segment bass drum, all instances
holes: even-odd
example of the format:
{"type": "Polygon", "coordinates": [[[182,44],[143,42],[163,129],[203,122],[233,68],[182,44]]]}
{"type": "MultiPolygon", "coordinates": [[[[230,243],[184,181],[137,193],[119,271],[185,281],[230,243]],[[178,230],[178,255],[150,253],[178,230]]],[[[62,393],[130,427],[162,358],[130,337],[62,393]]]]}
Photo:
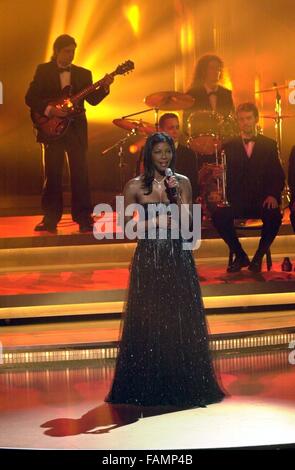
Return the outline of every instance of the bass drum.
{"type": "Polygon", "coordinates": [[[200,155],[211,155],[215,153],[216,147],[220,150],[222,142],[220,133],[223,117],[219,114],[213,111],[205,110],[201,110],[191,113],[187,121],[188,134],[189,134],[188,144],[191,149],[200,155]]]}
{"type": "Polygon", "coordinates": [[[230,114],[229,115],[225,117],[220,125],[219,129],[220,131],[220,135],[223,143],[225,143],[235,137],[239,136],[240,132],[239,133],[239,128],[237,120],[234,115],[230,114]]]}

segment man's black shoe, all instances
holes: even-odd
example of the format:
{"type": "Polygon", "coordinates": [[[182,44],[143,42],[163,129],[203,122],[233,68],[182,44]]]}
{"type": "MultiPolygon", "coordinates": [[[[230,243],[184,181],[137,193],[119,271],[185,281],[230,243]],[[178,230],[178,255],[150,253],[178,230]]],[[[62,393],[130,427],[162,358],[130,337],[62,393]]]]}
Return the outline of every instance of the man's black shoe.
{"type": "Polygon", "coordinates": [[[247,255],[245,254],[246,255],[236,256],[235,259],[232,264],[228,266],[227,271],[229,273],[233,273],[238,272],[244,267],[245,267],[249,266],[250,262],[250,261],[247,255]]]}
{"type": "Polygon", "coordinates": [[[253,259],[250,264],[248,268],[248,270],[254,273],[260,273],[262,269],[262,258],[253,258],[253,259]]]}
{"type": "Polygon", "coordinates": [[[92,232],[93,230],[93,221],[87,221],[79,223],[79,232],[82,233],[92,232]]]}
{"type": "Polygon", "coordinates": [[[53,233],[56,233],[57,231],[57,229],[56,224],[49,223],[44,221],[42,221],[36,225],[34,229],[34,231],[39,232],[45,231],[53,233]]]}

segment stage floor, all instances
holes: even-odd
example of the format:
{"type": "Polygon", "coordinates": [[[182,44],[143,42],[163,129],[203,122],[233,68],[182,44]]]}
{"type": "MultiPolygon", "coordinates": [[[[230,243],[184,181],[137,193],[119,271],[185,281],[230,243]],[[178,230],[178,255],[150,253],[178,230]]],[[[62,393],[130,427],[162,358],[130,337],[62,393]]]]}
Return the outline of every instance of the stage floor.
{"type": "Polygon", "coordinates": [[[13,371],[1,371],[0,376],[0,397],[1,421],[0,446],[7,448],[80,449],[167,449],[189,449],[281,444],[295,443],[295,381],[294,366],[288,363],[288,350],[252,355],[227,356],[216,358],[215,365],[221,376],[221,381],[229,396],[223,402],[206,407],[183,410],[163,408],[139,408],[134,406],[105,404],[103,400],[110,386],[113,373],[113,361],[98,362],[96,367],[84,365],[76,368],[44,368],[13,371]]]}

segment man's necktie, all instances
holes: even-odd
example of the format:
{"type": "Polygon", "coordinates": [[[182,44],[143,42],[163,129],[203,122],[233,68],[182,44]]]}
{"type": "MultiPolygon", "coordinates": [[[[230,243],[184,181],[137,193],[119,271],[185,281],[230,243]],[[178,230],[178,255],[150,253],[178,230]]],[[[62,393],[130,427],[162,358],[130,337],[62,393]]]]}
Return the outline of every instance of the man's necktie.
{"type": "Polygon", "coordinates": [[[61,73],[66,72],[70,72],[71,68],[70,66],[66,67],[62,68],[64,67],[58,67],[58,72],[61,73]]]}
{"type": "Polygon", "coordinates": [[[244,144],[248,144],[250,142],[256,142],[256,141],[255,137],[251,137],[253,138],[243,138],[243,140],[244,144]]]}

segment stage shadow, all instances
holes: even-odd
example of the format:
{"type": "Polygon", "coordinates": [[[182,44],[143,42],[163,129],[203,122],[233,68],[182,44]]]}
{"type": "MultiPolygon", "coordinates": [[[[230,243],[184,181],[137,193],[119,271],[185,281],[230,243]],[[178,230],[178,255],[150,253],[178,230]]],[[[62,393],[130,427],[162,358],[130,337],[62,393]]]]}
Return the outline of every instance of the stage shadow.
{"type": "Polygon", "coordinates": [[[154,407],[144,407],[133,405],[119,405],[104,403],[83,415],[79,419],[65,418],[61,418],[48,421],[41,425],[42,428],[49,428],[44,433],[45,435],[57,437],[71,436],[81,434],[102,434],[110,432],[111,430],[135,423],[140,419],[183,410],[185,408],[180,408],[164,406],[154,407]]]}

